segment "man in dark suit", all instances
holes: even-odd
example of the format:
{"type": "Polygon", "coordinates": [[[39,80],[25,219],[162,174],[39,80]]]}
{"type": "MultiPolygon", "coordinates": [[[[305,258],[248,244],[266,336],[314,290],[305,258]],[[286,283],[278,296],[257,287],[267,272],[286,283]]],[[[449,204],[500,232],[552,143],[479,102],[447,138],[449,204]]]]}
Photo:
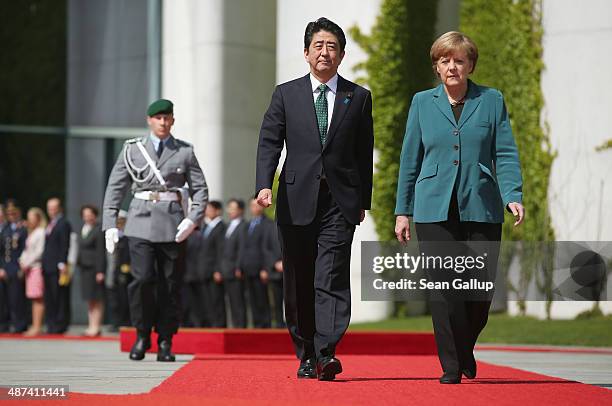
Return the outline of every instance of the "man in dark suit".
{"type": "Polygon", "coordinates": [[[67,260],[70,243],[71,226],[63,215],[63,209],[59,198],[52,198],[47,201],[47,211],[50,221],[46,229],[45,247],[42,258],[42,264],[44,276],[44,293],[47,333],[52,334],[62,334],[67,330],[70,320],[70,277],[67,265],[67,260]]]}
{"type": "Polygon", "coordinates": [[[271,323],[270,306],[268,292],[269,269],[271,255],[268,243],[274,224],[269,218],[264,215],[262,207],[253,198],[250,202],[251,220],[243,232],[243,248],[240,253],[240,269],[246,277],[246,283],[252,319],[255,328],[271,328],[271,323]]]}
{"type": "Polygon", "coordinates": [[[276,328],[285,328],[286,326],[283,314],[283,274],[282,255],[279,240],[278,231],[276,227],[274,227],[269,234],[268,242],[270,255],[270,265],[269,284],[272,297],[272,311],[274,318],[276,328]]]}
{"type": "Polygon", "coordinates": [[[350,318],[350,255],[354,229],[363,219],[371,204],[373,145],[372,99],[369,91],[339,76],[337,70],[343,58],[346,39],[341,28],[324,17],[307,25],[304,38],[304,55],[311,72],[303,77],[277,86],[262,124],[258,147],[256,185],[258,202],[266,207],[272,204],[272,183],[282,149],[286,145],[287,155],[280,176],[276,208],[283,258],[286,321],[300,362],[298,378],[334,379],[342,370],[340,362],[335,356],[335,348],[348,326],[350,318]]]}
{"type": "Polygon", "coordinates": [[[199,226],[186,240],[185,268],[182,301],[182,320],[181,325],[184,327],[210,327],[211,324],[208,317],[208,300],[204,278],[201,254],[203,236],[199,226]]]}
{"type": "Polygon", "coordinates": [[[207,204],[205,215],[208,221],[202,232],[203,238],[200,252],[201,258],[201,264],[204,277],[205,293],[209,305],[208,310],[208,317],[211,323],[210,327],[223,328],[227,326],[224,293],[224,283],[221,268],[221,261],[223,253],[223,247],[226,227],[222,220],[222,204],[218,201],[211,201],[207,204]]]}
{"type": "Polygon", "coordinates": [[[237,328],[246,328],[246,312],[244,292],[244,273],[240,270],[238,261],[244,244],[244,237],[248,226],[243,216],[245,205],[243,200],[237,199],[230,199],[226,206],[226,211],[230,220],[225,233],[224,249],[221,261],[221,269],[225,286],[225,290],[229,300],[232,327],[237,328]]]}

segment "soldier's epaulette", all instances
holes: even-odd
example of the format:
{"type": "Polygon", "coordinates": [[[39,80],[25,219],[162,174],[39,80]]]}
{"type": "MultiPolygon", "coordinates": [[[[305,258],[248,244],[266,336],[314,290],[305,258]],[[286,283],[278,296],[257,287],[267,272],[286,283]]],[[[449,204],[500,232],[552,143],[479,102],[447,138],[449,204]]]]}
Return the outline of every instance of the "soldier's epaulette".
{"type": "Polygon", "coordinates": [[[180,146],[187,147],[193,147],[193,145],[191,143],[175,138],[175,140],[180,146]]]}
{"type": "Polygon", "coordinates": [[[142,139],[140,138],[142,137],[135,137],[137,138],[132,138],[125,141],[124,143],[127,144],[132,144],[137,142],[142,139]]]}

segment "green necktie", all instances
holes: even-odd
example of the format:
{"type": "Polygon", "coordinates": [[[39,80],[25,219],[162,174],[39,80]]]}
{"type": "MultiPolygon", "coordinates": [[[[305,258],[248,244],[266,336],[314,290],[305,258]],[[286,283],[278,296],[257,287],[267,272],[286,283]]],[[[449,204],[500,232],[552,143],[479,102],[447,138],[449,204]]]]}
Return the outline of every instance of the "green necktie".
{"type": "Polygon", "coordinates": [[[326,140],[328,120],[328,105],[326,95],[327,85],[322,84],[318,87],[321,92],[315,102],[315,108],[320,136],[321,145],[324,145],[326,140]]]}

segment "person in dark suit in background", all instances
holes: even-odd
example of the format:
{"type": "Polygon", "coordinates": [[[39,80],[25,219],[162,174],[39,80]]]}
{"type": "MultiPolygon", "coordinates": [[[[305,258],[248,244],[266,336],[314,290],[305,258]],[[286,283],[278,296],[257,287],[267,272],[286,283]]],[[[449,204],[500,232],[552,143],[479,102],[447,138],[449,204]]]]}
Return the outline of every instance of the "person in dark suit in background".
{"type": "Polygon", "coordinates": [[[52,198],[47,201],[47,211],[50,221],[46,229],[45,247],[42,259],[42,263],[45,282],[44,291],[44,298],[46,313],[47,334],[63,334],[68,328],[70,321],[70,277],[67,260],[70,243],[71,226],[64,217],[60,198],[52,198]]]}
{"type": "Polygon", "coordinates": [[[255,199],[251,199],[250,204],[251,220],[243,232],[243,239],[244,243],[239,262],[240,264],[240,269],[246,277],[246,283],[249,305],[254,328],[271,328],[271,323],[270,308],[268,290],[268,284],[270,272],[270,260],[271,256],[269,244],[270,234],[274,225],[272,221],[264,215],[262,207],[257,203],[255,199]]]}
{"type": "Polygon", "coordinates": [[[88,303],[88,318],[89,324],[83,335],[90,337],[100,336],[101,332],[104,310],[105,285],[104,284],[106,272],[106,256],[104,235],[98,222],[98,209],[91,205],[86,205],[81,208],[81,216],[84,223],[80,234],[78,238],[78,254],[76,263],[80,272],[81,280],[81,291],[83,300],[88,303]]]}
{"type": "Polygon", "coordinates": [[[310,74],[277,86],[262,123],[258,145],[256,183],[257,201],[266,208],[272,204],[272,184],[283,146],[286,146],[286,157],[279,179],[276,214],[282,245],[286,321],[300,362],[297,378],[317,378],[321,380],[331,380],[342,371],[341,363],[335,356],[335,349],[348,327],[350,319],[350,267],[351,245],[355,228],[365,218],[365,210],[370,209],[372,190],[373,142],[372,97],[369,91],[339,76],[337,70],[345,54],[346,37],[339,26],[323,17],[307,25],[304,37],[304,57],[310,68],[310,74]]]}
{"type": "Polygon", "coordinates": [[[203,237],[200,226],[186,240],[185,270],[183,287],[182,304],[182,320],[181,325],[184,327],[209,327],[211,323],[208,316],[210,304],[207,296],[203,270],[201,253],[203,237]]]}
{"type": "Polygon", "coordinates": [[[237,199],[230,199],[226,205],[226,211],[230,220],[225,233],[224,249],[221,261],[221,269],[223,276],[225,286],[225,290],[229,300],[232,327],[237,328],[246,328],[247,323],[246,314],[244,281],[245,277],[239,266],[240,251],[243,249],[245,232],[248,227],[247,223],[243,217],[245,205],[243,200],[237,199]]]}
{"type": "Polygon", "coordinates": [[[206,208],[205,215],[208,222],[202,232],[202,245],[200,253],[201,259],[201,265],[204,275],[205,293],[208,299],[209,309],[208,315],[212,327],[221,328],[227,326],[225,305],[224,282],[221,267],[224,246],[225,232],[226,228],[221,216],[223,208],[221,202],[212,200],[208,203],[206,208]]]}
{"type": "Polygon", "coordinates": [[[28,324],[26,308],[25,283],[25,274],[19,264],[19,258],[25,248],[27,236],[27,230],[22,221],[20,208],[14,202],[7,204],[6,213],[8,223],[0,234],[0,314],[4,316],[0,320],[0,331],[8,331],[10,325],[14,333],[21,333],[26,331],[28,324]]]}
{"type": "Polygon", "coordinates": [[[274,316],[275,326],[277,328],[285,328],[286,324],[284,320],[283,307],[283,273],[282,254],[278,235],[278,231],[276,227],[274,227],[269,234],[268,242],[270,257],[270,267],[269,284],[272,297],[272,312],[274,316]]]}
{"type": "Polygon", "coordinates": [[[120,326],[131,326],[129,307],[128,290],[128,284],[132,281],[128,240],[123,231],[125,226],[127,215],[126,211],[120,210],[117,219],[117,227],[119,231],[119,237],[115,251],[112,255],[113,261],[113,265],[112,269],[113,273],[113,279],[112,288],[109,295],[112,327],[112,331],[118,331],[120,326]]]}

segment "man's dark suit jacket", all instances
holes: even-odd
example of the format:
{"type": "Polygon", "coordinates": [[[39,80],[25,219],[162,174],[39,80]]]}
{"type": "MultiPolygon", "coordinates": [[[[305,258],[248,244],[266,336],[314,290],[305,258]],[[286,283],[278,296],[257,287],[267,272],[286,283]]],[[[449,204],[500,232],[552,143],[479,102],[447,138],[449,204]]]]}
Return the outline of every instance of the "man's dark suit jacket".
{"type": "Polygon", "coordinates": [[[239,261],[241,251],[244,247],[245,239],[248,228],[248,221],[242,220],[239,225],[235,228],[230,237],[225,239],[223,253],[221,263],[221,269],[224,279],[235,279],[235,270],[240,268],[239,261]]]}
{"type": "Polygon", "coordinates": [[[225,225],[221,220],[213,229],[207,237],[203,235],[200,254],[202,271],[205,280],[212,278],[214,272],[221,272],[221,262],[223,251],[226,227],[225,225]]]}
{"type": "Polygon", "coordinates": [[[373,143],[372,99],[369,91],[339,76],[332,118],[326,138],[325,146],[321,146],[310,77],[306,76],[277,86],[272,97],[271,103],[263,119],[258,148],[256,182],[256,191],[271,187],[284,142],[287,148],[287,156],[280,175],[276,206],[277,223],[285,225],[306,225],[311,223],[316,215],[317,199],[321,175],[324,171],[331,192],[347,221],[356,225],[360,223],[360,209],[370,210],[372,189],[373,143]]]}
{"type": "Polygon", "coordinates": [[[70,240],[71,226],[62,215],[57,221],[50,234],[46,235],[44,251],[42,258],[42,266],[45,273],[51,274],[58,271],[57,265],[60,263],[67,263],[68,252],[70,244],[70,240]]]}
{"type": "Polygon", "coordinates": [[[242,231],[242,236],[244,243],[243,247],[241,251],[239,260],[240,268],[247,276],[258,276],[260,270],[264,270],[271,271],[270,266],[272,255],[269,243],[270,235],[275,227],[274,222],[264,215],[260,223],[253,229],[252,234],[248,235],[249,221],[242,231]]]}

